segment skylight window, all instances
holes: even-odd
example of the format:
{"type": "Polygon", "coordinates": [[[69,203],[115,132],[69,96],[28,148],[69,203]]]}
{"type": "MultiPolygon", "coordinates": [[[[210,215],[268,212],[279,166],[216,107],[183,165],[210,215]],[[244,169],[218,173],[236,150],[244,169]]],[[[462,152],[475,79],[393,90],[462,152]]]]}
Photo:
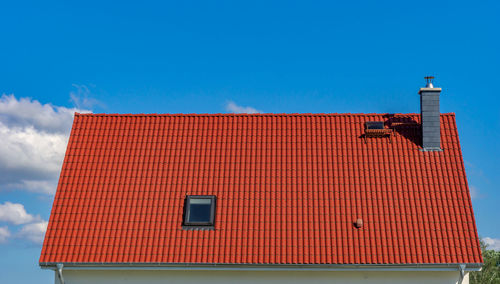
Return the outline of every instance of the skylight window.
{"type": "Polygon", "coordinates": [[[382,121],[370,121],[365,123],[366,129],[384,129],[384,122],[382,121]]]}
{"type": "Polygon", "coordinates": [[[215,196],[211,195],[202,196],[200,195],[191,195],[186,197],[184,212],[184,220],[183,225],[191,227],[204,226],[214,226],[215,208],[215,196]]]}

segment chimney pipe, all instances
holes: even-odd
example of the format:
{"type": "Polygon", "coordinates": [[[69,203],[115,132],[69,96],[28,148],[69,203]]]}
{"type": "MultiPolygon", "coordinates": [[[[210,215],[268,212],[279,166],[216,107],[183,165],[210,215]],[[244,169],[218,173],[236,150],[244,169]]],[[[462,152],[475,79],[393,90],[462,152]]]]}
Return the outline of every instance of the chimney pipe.
{"type": "Polygon", "coordinates": [[[422,136],[422,141],[423,151],[442,151],[440,143],[440,116],[439,97],[441,92],[441,88],[434,88],[432,80],[435,78],[432,76],[425,76],[426,83],[426,87],[420,88],[419,92],[420,96],[421,114],[422,136]]]}

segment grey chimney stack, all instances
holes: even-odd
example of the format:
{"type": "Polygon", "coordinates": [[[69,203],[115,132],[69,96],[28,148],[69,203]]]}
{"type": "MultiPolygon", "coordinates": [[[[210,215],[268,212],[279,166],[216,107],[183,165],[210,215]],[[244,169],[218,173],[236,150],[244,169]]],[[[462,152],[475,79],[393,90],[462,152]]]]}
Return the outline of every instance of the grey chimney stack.
{"type": "Polygon", "coordinates": [[[441,92],[441,88],[434,88],[432,81],[435,78],[431,76],[427,76],[426,79],[427,83],[425,88],[420,88],[419,92],[420,96],[421,114],[422,136],[422,141],[423,151],[441,151],[440,138],[440,116],[439,97],[441,92]]]}

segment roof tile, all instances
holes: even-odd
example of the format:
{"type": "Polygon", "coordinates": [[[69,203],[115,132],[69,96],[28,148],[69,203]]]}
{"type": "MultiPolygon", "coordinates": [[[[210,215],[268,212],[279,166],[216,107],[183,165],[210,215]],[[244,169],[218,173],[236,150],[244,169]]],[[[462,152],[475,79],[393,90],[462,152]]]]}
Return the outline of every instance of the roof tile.
{"type": "Polygon", "coordinates": [[[40,259],[41,263],[65,262],[148,263],[328,264],[467,263],[480,263],[482,259],[458,137],[454,114],[441,114],[442,152],[420,152],[419,115],[355,114],[264,114],[250,115],[216,114],[160,115],[76,114],[40,259]],[[208,194],[217,196],[216,221],[215,229],[210,231],[183,230],[181,226],[185,195],[208,194]],[[362,139],[364,121],[383,120],[396,130],[391,144],[385,139],[362,139]],[[363,219],[363,227],[358,229],[352,224],[359,218],[363,219]]]}

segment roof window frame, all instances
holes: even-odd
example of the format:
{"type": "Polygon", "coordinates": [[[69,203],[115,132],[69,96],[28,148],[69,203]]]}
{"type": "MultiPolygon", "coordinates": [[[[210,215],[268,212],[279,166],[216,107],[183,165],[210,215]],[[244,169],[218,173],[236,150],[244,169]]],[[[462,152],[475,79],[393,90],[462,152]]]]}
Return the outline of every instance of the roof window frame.
{"type": "Polygon", "coordinates": [[[182,227],[185,229],[214,229],[215,223],[216,201],[216,195],[186,195],[184,204],[183,213],[183,218],[182,227]],[[189,221],[190,216],[191,202],[194,199],[206,199],[211,200],[210,216],[210,220],[207,222],[197,222],[189,221]]]}
{"type": "Polygon", "coordinates": [[[374,129],[376,130],[385,129],[385,125],[384,121],[366,121],[365,124],[365,129],[374,129]]]}

